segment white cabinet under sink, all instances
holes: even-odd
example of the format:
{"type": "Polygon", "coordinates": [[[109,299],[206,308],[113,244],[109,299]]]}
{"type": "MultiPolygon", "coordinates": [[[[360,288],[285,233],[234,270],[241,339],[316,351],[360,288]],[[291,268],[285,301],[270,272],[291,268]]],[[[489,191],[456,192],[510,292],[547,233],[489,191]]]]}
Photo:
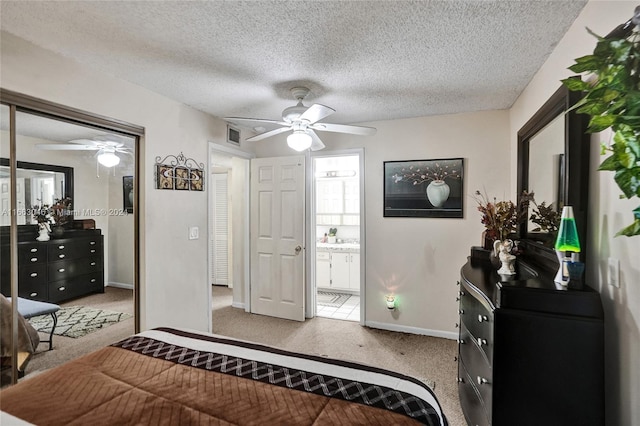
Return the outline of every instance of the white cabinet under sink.
{"type": "Polygon", "coordinates": [[[316,281],[317,287],[322,288],[336,290],[360,291],[360,254],[352,252],[332,251],[318,251],[316,258],[316,281]]]}

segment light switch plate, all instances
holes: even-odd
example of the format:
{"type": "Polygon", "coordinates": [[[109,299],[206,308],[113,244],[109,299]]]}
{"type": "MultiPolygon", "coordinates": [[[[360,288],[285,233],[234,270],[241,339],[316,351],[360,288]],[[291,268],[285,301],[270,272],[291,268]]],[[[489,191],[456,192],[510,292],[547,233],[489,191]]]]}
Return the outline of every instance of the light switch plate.
{"type": "Polygon", "coordinates": [[[191,240],[195,240],[199,238],[199,228],[197,227],[190,227],[189,230],[189,239],[191,240]]]}
{"type": "Polygon", "coordinates": [[[620,288],[619,275],[619,260],[615,258],[608,258],[608,269],[609,285],[620,288]]]}

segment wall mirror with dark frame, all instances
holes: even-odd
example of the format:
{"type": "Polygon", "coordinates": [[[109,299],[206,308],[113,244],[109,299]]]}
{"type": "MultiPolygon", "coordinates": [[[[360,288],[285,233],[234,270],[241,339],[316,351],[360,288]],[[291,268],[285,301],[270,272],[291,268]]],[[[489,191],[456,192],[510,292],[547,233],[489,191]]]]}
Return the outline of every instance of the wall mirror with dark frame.
{"type": "MultiPolygon", "coordinates": [[[[518,202],[523,191],[534,192],[536,203],[552,204],[560,213],[564,205],[573,207],[581,248],[580,258],[584,261],[586,257],[586,235],[587,225],[590,135],[586,133],[589,117],[569,110],[582,96],[578,93],[569,91],[562,85],[527,122],[518,132],[518,161],[517,178],[518,202]]],[[[547,232],[534,232],[535,225],[528,221],[521,225],[518,234],[525,259],[552,270],[558,268],[558,261],[553,249],[555,235],[547,232]]]]}
{"type": "MultiPolygon", "coordinates": [[[[74,170],[72,167],[17,161],[17,201],[16,199],[18,225],[36,224],[29,213],[34,207],[43,205],[52,205],[56,199],[61,199],[67,197],[74,199],[74,170]]],[[[9,159],[0,157],[0,201],[3,211],[8,211],[8,191],[3,190],[4,186],[9,187],[9,159]]],[[[0,219],[0,226],[10,226],[10,215],[1,214],[0,219]]]]}

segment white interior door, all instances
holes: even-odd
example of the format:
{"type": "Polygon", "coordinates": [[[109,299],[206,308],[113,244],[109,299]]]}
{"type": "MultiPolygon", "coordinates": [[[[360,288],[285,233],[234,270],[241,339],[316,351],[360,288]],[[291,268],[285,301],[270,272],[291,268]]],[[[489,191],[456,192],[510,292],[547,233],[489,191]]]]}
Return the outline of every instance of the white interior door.
{"type": "Polygon", "coordinates": [[[304,238],[305,170],[303,156],[251,159],[251,311],[254,313],[301,321],[305,319],[304,300],[305,281],[304,276],[304,238]]]}
{"type": "Polygon", "coordinates": [[[214,211],[212,217],[213,240],[212,241],[212,265],[211,269],[212,275],[211,279],[213,284],[218,285],[229,285],[229,245],[228,194],[228,173],[217,173],[212,174],[213,196],[213,207],[214,211]]]}
{"type": "MultiPolygon", "coordinates": [[[[0,183],[0,226],[8,226],[11,224],[10,205],[10,178],[1,178],[0,183]]],[[[25,189],[24,178],[16,178],[16,205],[18,213],[17,220],[17,225],[22,225],[26,224],[25,207],[25,189]]]]}

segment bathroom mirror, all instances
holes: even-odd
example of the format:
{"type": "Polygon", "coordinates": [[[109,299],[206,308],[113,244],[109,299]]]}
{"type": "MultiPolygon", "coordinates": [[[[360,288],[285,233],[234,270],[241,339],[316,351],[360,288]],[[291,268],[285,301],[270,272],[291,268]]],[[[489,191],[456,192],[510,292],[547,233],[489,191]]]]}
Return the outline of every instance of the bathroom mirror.
{"type": "MultiPolygon", "coordinates": [[[[55,199],[61,199],[69,196],[73,201],[73,168],[69,167],[36,163],[17,161],[17,178],[18,182],[17,195],[18,225],[22,225],[34,223],[32,218],[25,213],[40,204],[52,205],[55,199]]],[[[0,157],[0,196],[6,192],[3,190],[5,183],[8,189],[9,181],[9,159],[0,157]]],[[[10,225],[10,215],[0,215],[0,226],[10,225]]]]}
{"type": "MultiPolygon", "coordinates": [[[[586,133],[589,117],[569,110],[581,97],[580,93],[568,91],[565,86],[561,86],[518,132],[518,170],[517,179],[518,199],[524,191],[534,192],[536,202],[553,203],[559,212],[565,204],[573,207],[582,250],[580,255],[583,261],[586,257],[586,227],[588,204],[588,194],[590,135],[586,133]]],[[[528,221],[520,227],[518,236],[522,244],[523,255],[533,262],[551,269],[557,268],[557,259],[553,250],[554,236],[546,232],[532,232],[536,225],[528,221]]]]}

